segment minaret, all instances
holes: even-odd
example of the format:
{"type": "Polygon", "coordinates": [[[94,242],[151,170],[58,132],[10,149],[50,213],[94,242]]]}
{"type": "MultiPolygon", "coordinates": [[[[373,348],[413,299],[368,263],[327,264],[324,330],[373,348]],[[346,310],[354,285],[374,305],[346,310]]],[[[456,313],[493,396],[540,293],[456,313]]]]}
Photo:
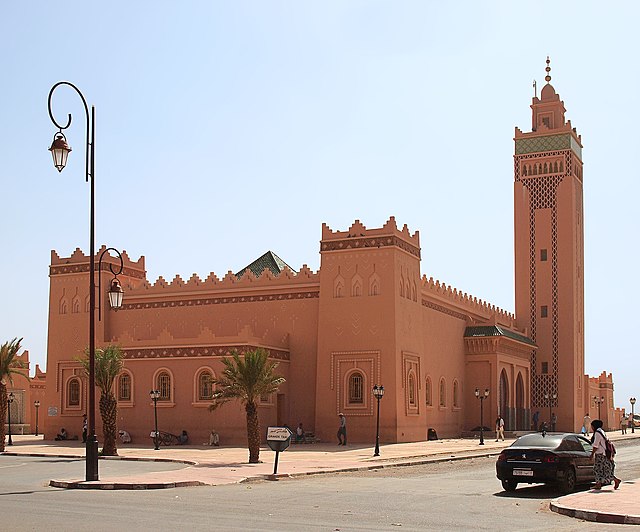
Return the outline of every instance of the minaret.
{"type": "Polygon", "coordinates": [[[545,84],[539,98],[535,94],[532,100],[532,132],[524,132],[515,128],[514,183],[515,278],[516,319],[519,327],[525,328],[539,348],[531,353],[531,410],[540,410],[540,421],[549,421],[550,409],[558,415],[557,430],[577,431],[588,406],[583,404],[582,379],[584,374],[583,229],[582,138],[565,118],[565,106],[551,84],[550,61],[547,57],[545,84]]]}

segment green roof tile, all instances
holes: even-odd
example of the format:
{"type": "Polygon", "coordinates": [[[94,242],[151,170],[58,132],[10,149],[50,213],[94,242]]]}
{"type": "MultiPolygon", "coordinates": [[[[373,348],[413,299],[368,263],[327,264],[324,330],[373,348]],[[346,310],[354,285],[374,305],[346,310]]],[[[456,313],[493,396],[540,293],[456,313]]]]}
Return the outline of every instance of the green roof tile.
{"type": "Polygon", "coordinates": [[[265,269],[269,269],[273,273],[277,275],[286,269],[294,270],[279,257],[274,253],[269,251],[235,274],[239,279],[249,270],[257,277],[259,277],[265,269]]]}
{"type": "Polygon", "coordinates": [[[465,329],[464,338],[476,337],[499,336],[503,336],[534,346],[537,345],[528,337],[499,326],[490,326],[472,326],[465,329]]]}

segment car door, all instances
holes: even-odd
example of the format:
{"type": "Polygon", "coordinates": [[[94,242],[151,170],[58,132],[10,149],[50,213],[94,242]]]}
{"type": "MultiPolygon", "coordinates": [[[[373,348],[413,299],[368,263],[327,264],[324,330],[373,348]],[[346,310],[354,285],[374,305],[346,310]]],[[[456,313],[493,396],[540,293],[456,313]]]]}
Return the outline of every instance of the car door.
{"type": "Polygon", "coordinates": [[[580,471],[577,475],[579,480],[586,481],[590,481],[594,480],[593,462],[591,461],[592,446],[591,442],[586,438],[582,436],[575,436],[575,438],[581,446],[583,450],[579,459],[580,461],[580,471]]]}

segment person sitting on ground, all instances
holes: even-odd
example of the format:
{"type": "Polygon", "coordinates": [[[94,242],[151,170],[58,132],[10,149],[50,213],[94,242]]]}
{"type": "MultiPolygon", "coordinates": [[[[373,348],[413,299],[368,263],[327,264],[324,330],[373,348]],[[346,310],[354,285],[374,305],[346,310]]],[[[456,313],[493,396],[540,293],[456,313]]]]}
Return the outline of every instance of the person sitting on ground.
{"type": "Polygon", "coordinates": [[[68,434],[65,428],[61,428],[61,430],[60,432],[55,438],[56,441],[60,441],[67,440],[68,438],[68,434]]]}
{"type": "Polygon", "coordinates": [[[186,430],[183,430],[181,434],[178,437],[178,443],[181,445],[188,443],[188,435],[186,430]]]}
{"type": "Polygon", "coordinates": [[[209,445],[212,446],[219,446],[219,436],[215,429],[212,429],[210,434],[209,441],[209,445]]]}
{"type": "Polygon", "coordinates": [[[295,441],[298,442],[304,442],[304,433],[303,424],[300,422],[296,430],[296,437],[295,441]]]}
{"type": "Polygon", "coordinates": [[[130,434],[126,431],[124,430],[120,430],[119,432],[119,436],[121,440],[122,443],[131,443],[131,438],[130,434]]]}

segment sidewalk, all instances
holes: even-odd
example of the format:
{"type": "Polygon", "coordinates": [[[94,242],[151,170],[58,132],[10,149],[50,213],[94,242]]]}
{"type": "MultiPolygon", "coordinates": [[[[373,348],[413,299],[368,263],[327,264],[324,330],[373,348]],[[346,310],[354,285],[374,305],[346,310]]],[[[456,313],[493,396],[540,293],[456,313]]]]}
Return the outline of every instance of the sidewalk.
{"type": "MultiPolygon", "coordinates": [[[[148,473],[118,477],[102,477],[99,481],[89,482],[79,479],[53,479],[49,485],[65,488],[106,489],[153,489],[205,485],[219,485],[256,480],[269,480],[315,474],[372,469],[457,460],[496,455],[514,441],[496,442],[489,437],[481,447],[477,439],[450,439],[386,445],[381,446],[379,457],[373,457],[373,447],[358,444],[341,447],[325,443],[292,445],[280,455],[277,475],[273,475],[275,453],[266,447],[261,449],[259,464],[248,464],[248,449],[240,447],[210,447],[206,445],[194,445],[162,447],[156,452],[152,446],[122,445],[118,450],[120,456],[103,459],[163,461],[184,463],[185,467],[177,470],[148,473]]],[[[606,487],[599,491],[589,490],[554,499],[550,509],[561,514],[597,522],[640,524],[640,479],[624,481],[615,493],[612,487],[606,487]]],[[[13,437],[14,445],[6,448],[5,455],[85,457],[84,443],[74,441],[43,441],[41,437],[27,435],[13,437]]],[[[640,431],[635,434],[608,433],[613,441],[640,437],[640,431]]]]}

